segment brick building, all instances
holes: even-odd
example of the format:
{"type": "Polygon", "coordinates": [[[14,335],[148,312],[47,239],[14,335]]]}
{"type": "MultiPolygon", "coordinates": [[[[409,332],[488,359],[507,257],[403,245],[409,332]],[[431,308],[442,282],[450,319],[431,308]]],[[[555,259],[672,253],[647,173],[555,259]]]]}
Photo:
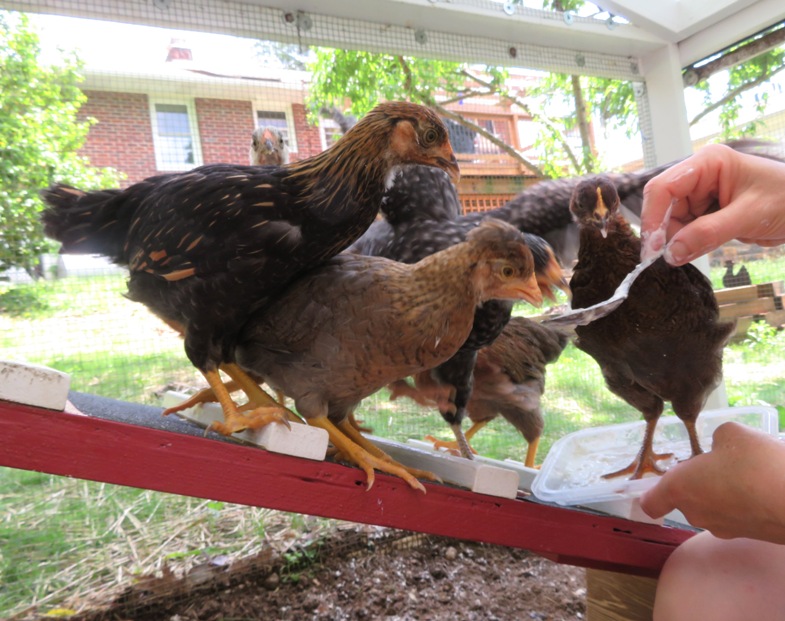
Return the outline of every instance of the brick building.
{"type": "MultiPolygon", "coordinates": [[[[79,112],[81,117],[95,119],[81,153],[95,166],[116,168],[126,176],[123,185],[128,185],[157,174],[187,170],[198,165],[218,162],[247,163],[251,133],[256,125],[275,124],[285,133],[292,162],[313,155],[328,147],[339,130],[333,121],[324,118],[317,127],[308,122],[304,103],[309,77],[306,72],[257,67],[233,68],[239,72],[234,76],[194,61],[186,43],[173,39],[165,60],[149,67],[131,66],[87,66],[83,90],[88,99],[79,112]]],[[[503,204],[534,179],[522,166],[482,137],[465,130],[453,123],[451,132],[463,175],[459,190],[466,211],[482,210],[503,204]]],[[[527,118],[513,112],[510,105],[497,102],[461,101],[450,106],[518,150],[526,150],[520,139],[520,126],[527,118]]]]}

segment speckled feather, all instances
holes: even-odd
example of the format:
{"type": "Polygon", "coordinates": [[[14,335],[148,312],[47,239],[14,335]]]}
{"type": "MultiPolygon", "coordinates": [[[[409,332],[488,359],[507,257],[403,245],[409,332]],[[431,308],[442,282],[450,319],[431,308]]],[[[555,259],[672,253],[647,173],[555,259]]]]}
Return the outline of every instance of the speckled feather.
{"type": "MultiPolygon", "coordinates": [[[[389,258],[406,263],[412,263],[464,240],[467,234],[481,223],[487,216],[469,218],[456,215],[461,211],[456,188],[446,176],[419,166],[409,166],[401,169],[383,200],[381,210],[385,220],[377,221],[349,250],[389,258]]],[[[491,343],[500,334],[510,317],[514,303],[500,300],[488,300],[477,308],[472,330],[467,340],[456,354],[433,371],[439,382],[455,387],[454,403],[456,411],[442,409],[442,415],[451,425],[462,417],[472,389],[472,375],[478,349],[491,343]]],[[[544,268],[551,256],[547,243],[537,236],[524,233],[524,237],[534,256],[537,271],[544,268]]]]}
{"type": "MultiPolygon", "coordinates": [[[[517,316],[512,318],[497,339],[490,345],[479,350],[474,370],[474,387],[466,409],[468,418],[474,423],[491,421],[500,415],[519,431],[529,443],[540,436],[544,427],[544,420],[540,407],[540,399],[545,389],[546,366],[558,359],[568,341],[567,334],[524,317],[517,316]]],[[[401,387],[397,381],[393,388],[415,398],[421,403],[427,400],[439,404],[450,398],[445,386],[436,384],[428,371],[414,375],[415,388],[401,387]]]]}

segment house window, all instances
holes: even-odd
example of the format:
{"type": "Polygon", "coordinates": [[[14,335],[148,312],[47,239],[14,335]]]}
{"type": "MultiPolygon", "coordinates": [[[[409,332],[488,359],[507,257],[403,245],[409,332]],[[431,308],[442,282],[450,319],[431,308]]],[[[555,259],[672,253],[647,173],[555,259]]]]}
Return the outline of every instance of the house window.
{"type": "Polygon", "coordinates": [[[282,111],[260,110],[256,110],[256,127],[262,127],[271,126],[277,128],[280,132],[289,151],[295,151],[295,149],[290,131],[286,112],[282,111]]]}
{"type": "Polygon", "coordinates": [[[323,118],[320,121],[322,144],[323,150],[333,145],[343,134],[338,124],[334,120],[323,118]]]}
{"type": "Polygon", "coordinates": [[[188,170],[201,163],[201,155],[194,125],[194,115],[190,106],[185,103],[152,102],[152,113],[154,140],[157,169],[163,171],[175,171],[188,170]]]}

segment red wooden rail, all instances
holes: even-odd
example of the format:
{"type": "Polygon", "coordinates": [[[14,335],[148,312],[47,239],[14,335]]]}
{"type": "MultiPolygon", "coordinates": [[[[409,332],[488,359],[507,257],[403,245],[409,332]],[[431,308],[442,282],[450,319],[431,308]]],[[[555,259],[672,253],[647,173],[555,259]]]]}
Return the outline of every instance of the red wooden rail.
{"type": "Polygon", "coordinates": [[[427,494],[416,492],[398,478],[378,473],[373,488],[367,492],[362,471],[332,462],[316,462],[268,452],[258,448],[75,413],[56,412],[0,401],[0,465],[204,498],[386,526],[526,549],[550,559],[576,565],[655,577],[673,548],[693,534],[689,531],[536,503],[525,499],[509,500],[485,496],[443,485],[425,483],[427,494]]]}

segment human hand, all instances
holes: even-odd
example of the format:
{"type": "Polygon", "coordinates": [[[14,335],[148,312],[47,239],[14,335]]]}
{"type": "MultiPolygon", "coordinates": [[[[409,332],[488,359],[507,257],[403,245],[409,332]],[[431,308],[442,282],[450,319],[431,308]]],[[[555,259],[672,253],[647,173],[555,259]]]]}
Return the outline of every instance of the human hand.
{"type": "Polygon", "coordinates": [[[651,518],[659,518],[676,508],[680,510],[693,526],[706,529],[719,538],[745,537],[785,544],[785,444],[771,436],[730,421],[718,427],[714,434],[712,452],[696,456],[677,465],[664,474],[658,483],[641,497],[641,507],[651,518]]]}
{"type": "Polygon", "coordinates": [[[657,250],[656,244],[662,244],[651,235],[661,223],[669,205],[674,204],[666,235],[669,244],[665,253],[665,260],[672,265],[683,265],[735,238],[743,242],[769,246],[785,243],[785,201],[782,196],[785,179],[785,163],[759,156],[744,154],[723,145],[710,145],[649,181],[644,189],[641,219],[641,236],[644,241],[642,256],[646,256],[657,250]]]}

